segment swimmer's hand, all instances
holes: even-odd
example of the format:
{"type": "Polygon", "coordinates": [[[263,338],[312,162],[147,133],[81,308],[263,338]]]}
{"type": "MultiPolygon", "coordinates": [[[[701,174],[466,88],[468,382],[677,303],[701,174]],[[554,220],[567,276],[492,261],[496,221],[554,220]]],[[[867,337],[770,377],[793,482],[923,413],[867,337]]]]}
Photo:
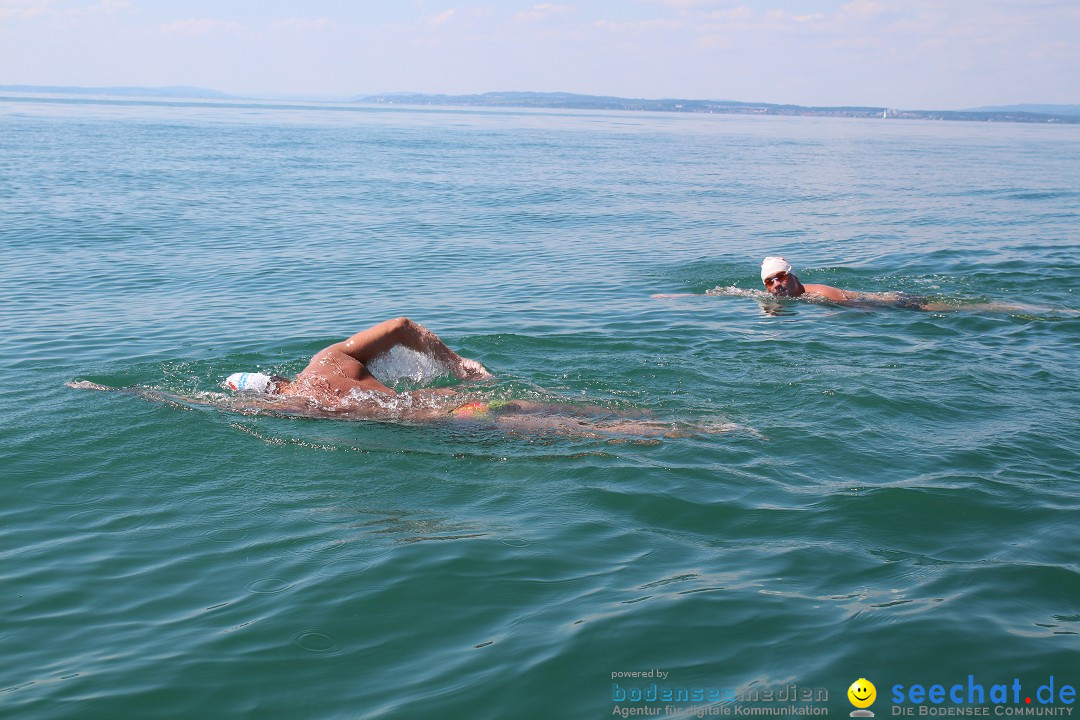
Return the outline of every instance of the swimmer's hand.
{"type": "Polygon", "coordinates": [[[490,378],[494,376],[480,363],[474,360],[466,358],[460,358],[457,376],[461,379],[466,380],[480,380],[490,378]]]}

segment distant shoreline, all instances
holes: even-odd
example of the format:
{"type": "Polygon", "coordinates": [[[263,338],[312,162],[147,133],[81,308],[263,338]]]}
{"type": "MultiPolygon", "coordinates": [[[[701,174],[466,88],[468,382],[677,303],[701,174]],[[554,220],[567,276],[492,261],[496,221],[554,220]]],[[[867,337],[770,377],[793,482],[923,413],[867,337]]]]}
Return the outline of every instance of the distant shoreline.
{"type": "Polygon", "coordinates": [[[564,93],[514,92],[493,92],[470,95],[450,95],[415,93],[399,93],[340,98],[286,96],[259,98],[230,95],[216,90],[184,86],[154,88],[150,87],[96,87],[0,85],[0,92],[80,96],[103,96],[181,100],[324,102],[359,104],[544,109],[605,110],[745,115],[832,117],[991,122],[1080,124],[1080,106],[1050,106],[1063,112],[1039,112],[1032,109],[1042,107],[1035,105],[955,111],[933,110],[907,110],[881,107],[845,106],[805,106],[790,104],[755,103],[721,100],[661,99],[637,99],[564,93]]]}
{"type": "Polygon", "coordinates": [[[750,115],[834,117],[1040,123],[1057,123],[1080,124],[1080,115],[1054,114],[1010,110],[974,111],[904,110],[880,107],[817,107],[786,104],[750,103],[745,102],[673,99],[650,100],[554,93],[495,93],[455,96],[419,94],[370,96],[360,99],[365,102],[392,104],[491,107],[642,111],[750,115]]]}

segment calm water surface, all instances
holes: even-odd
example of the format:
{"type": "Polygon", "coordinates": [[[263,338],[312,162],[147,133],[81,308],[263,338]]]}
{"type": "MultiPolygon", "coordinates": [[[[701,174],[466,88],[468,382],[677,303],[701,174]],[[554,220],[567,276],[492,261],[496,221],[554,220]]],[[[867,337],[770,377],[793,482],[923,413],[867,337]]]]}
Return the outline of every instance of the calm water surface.
{"type": "MultiPolygon", "coordinates": [[[[750,690],[825,689],[829,700],[808,704],[846,718],[848,685],[863,676],[878,685],[877,716],[890,714],[892,685],[967,683],[1080,684],[1080,525],[1077,514],[1080,320],[1080,132],[1052,126],[596,113],[0,99],[0,432],[4,475],[0,506],[0,716],[24,718],[209,717],[316,718],[611,718],[619,689],[649,685],[750,690]],[[65,388],[70,379],[187,393],[216,391],[224,375],[243,369],[295,373],[318,348],[396,314],[414,317],[498,374],[490,392],[596,403],[673,422],[739,425],[732,433],[657,440],[512,434],[489,429],[245,416],[65,388]],[[869,291],[900,290],[958,306],[956,313],[855,309],[793,301],[777,305],[726,288],[757,289],[757,263],[770,253],[787,256],[804,280],[869,291]],[[718,287],[725,294],[656,301],[652,293],[704,293],[718,287]],[[986,301],[1035,307],[998,313],[973,307],[986,301]],[[667,679],[612,679],[612,673],[653,670],[667,679]]],[[[788,707],[761,700],[712,702],[713,709],[788,707]]]]}

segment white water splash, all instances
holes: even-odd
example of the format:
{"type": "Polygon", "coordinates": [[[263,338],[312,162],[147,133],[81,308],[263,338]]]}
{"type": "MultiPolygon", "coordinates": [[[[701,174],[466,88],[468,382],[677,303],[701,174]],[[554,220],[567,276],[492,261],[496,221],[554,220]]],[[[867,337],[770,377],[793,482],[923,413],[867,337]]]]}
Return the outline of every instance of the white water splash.
{"type": "Polygon", "coordinates": [[[390,395],[380,392],[354,388],[347,393],[343,399],[346,404],[364,408],[377,408],[391,415],[410,410],[417,404],[413,395],[406,393],[390,395]]]}
{"type": "Polygon", "coordinates": [[[370,361],[367,366],[371,373],[381,382],[388,385],[407,380],[418,385],[425,385],[440,377],[451,374],[449,368],[432,356],[398,344],[370,361]]]}
{"type": "Polygon", "coordinates": [[[745,289],[734,286],[723,287],[718,286],[704,292],[706,295],[715,296],[731,296],[742,297],[765,298],[773,297],[766,291],[757,289],[745,289]]]}

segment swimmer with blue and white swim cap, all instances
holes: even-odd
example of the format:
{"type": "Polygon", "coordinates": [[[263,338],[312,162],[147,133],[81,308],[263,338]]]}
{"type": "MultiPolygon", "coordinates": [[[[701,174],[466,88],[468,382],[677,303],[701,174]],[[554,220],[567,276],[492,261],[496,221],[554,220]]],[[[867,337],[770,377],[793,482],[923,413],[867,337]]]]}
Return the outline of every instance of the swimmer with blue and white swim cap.
{"type": "Polygon", "coordinates": [[[694,424],[686,422],[636,419],[649,411],[633,411],[634,417],[608,407],[571,402],[541,402],[493,397],[490,387],[479,392],[450,387],[425,387],[397,392],[374,377],[368,366],[374,363],[378,371],[390,351],[399,347],[425,355],[437,364],[440,375],[448,372],[459,380],[474,381],[493,377],[481,363],[458,355],[432,332],[408,318],[399,317],[376,325],[319,351],[294,379],[257,372],[239,372],[228,375],[222,386],[238,394],[222,403],[220,397],[205,393],[191,396],[142,387],[115,388],[84,381],[68,382],[71,388],[133,392],[145,398],[189,405],[210,405],[237,412],[279,414],[302,417],[419,422],[453,421],[466,428],[498,427],[513,432],[560,434],[575,437],[606,437],[625,434],[652,437],[670,437],[727,432],[738,427],[727,423],[694,424]]]}
{"type": "Polygon", "coordinates": [[[223,385],[235,392],[253,392],[267,394],[275,394],[277,390],[277,385],[273,377],[260,373],[237,372],[227,377],[223,385]]]}
{"type": "Polygon", "coordinates": [[[378,395],[393,396],[399,394],[375,378],[366,366],[373,360],[398,345],[432,356],[460,380],[476,380],[492,376],[480,363],[460,356],[429,330],[408,318],[400,317],[382,322],[343,341],[329,346],[315,354],[305,369],[292,380],[276,375],[272,376],[261,373],[233,373],[226,378],[224,386],[238,393],[250,392],[265,395],[298,397],[313,401],[325,408],[356,407],[356,390],[378,395]]]}
{"type": "Polygon", "coordinates": [[[458,355],[431,331],[406,317],[399,317],[376,325],[319,351],[294,379],[260,373],[233,373],[223,384],[246,398],[238,398],[233,408],[290,412],[318,417],[426,421],[453,420],[466,427],[497,426],[516,432],[558,433],[570,436],[605,437],[614,434],[673,437],[689,434],[727,432],[735,427],[729,424],[697,425],[676,422],[624,419],[607,407],[574,403],[544,403],[483,397],[451,387],[421,388],[398,393],[375,378],[368,367],[398,345],[429,356],[460,380],[483,380],[493,376],[478,362],[458,355]],[[394,395],[405,401],[393,408],[394,395]]]}

